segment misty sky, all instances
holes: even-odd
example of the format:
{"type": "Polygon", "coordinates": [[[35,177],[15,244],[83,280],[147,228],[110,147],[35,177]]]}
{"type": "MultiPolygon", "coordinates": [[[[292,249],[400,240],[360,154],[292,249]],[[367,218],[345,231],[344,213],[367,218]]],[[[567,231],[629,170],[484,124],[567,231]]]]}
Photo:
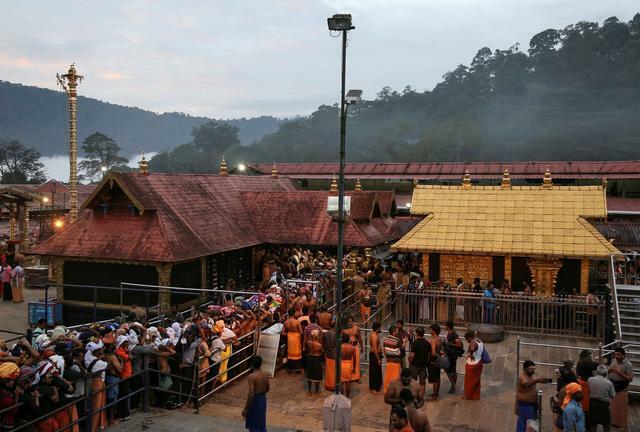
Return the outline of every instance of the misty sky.
{"type": "Polygon", "coordinates": [[[264,114],[282,116],[310,113],[320,105],[338,101],[340,38],[331,38],[326,26],[326,18],[336,12],[351,12],[356,28],[351,34],[348,55],[348,88],[362,88],[371,100],[385,84],[400,90],[406,85],[422,90],[431,89],[445,73],[460,63],[468,64],[478,49],[484,46],[505,49],[517,42],[526,50],[531,35],[548,28],[560,28],[580,20],[601,21],[614,15],[627,22],[640,8],[639,0],[345,0],[264,0],[170,1],[166,0],[86,1],[22,1],[0,0],[0,80],[56,89],[55,72],[64,72],[72,61],[86,78],[80,88],[80,94],[119,104],[135,106],[159,112],[175,111],[221,118],[251,117],[264,114]]]}

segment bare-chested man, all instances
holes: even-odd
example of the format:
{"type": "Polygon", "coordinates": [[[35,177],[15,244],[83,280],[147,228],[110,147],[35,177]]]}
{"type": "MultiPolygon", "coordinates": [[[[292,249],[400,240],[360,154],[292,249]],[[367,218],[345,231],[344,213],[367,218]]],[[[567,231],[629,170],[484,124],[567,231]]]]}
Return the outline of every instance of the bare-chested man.
{"type": "Polygon", "coordinates": [[[371,392],[377,393],[381,390],[382,384],[382,350],[380,340],[381,322],[375,321],[372,326],[372,331],[369,336],[369,344],[370,348],[369,359],[369,387],[371,392]]]}
{"type": "Polygon", "coordinates": [[[384,396],[384,402],[392,406],[400,403],[400,392],[404,389],[410,390],[416,404],[423,400],[423,397],[418,381],[412,379],[410,368],[403,368],[400,378],[391,381],[384,396]]]}
{"type": "Polygon", "coordinates": [[[248,382],[249,388],[246,405],[242,412],[242,416],[246,418],[245,427],[251,432],[262,432],[267,430],[266,419],[267,400],[265,395],[270,391],[269,379],[268,375],[260,369],[262,364],[262,358],[256,355],[251,360],[251,365],[252,371],[248,378],[248,382]]]}
{"type": "Polygon", "coordinates": [[[287,365],[289,373],[293,372],[300,373],[302,370],[302,332],[303,332],[301,324],[296,318],[294,309],[290,309],[288,318],[284,324],[284,330],[283,334],[287,336],[287,365]]]}
{"type": "Polygon", "coordinates": [[[349,342],[356,348],[355,351],[355,368],[353,376],[351,381],[360,381],[361,376],[360,363],[360,359],[361,355],[364,351],[364,345],[363,347],[361,332],[359,326],[355,324],[353,318],[349,315],[346,328],[343,330],[343,334],[349,335],[349,342]]]}
{"type": "Polygon", "coordinates": [[[308,394],[312,396],[312,385],[315,385],[315,394],[319,393],[319,385],[323,378],[323,362],[322,357],[324,353],[323,345],[321,339],[321,333],[319,329],[311,330],[311,334],[306,343],[306,367],[305,365],[308,385],[308,394]]]}
{"type": "Polygon", "coordinates": [[[400,399],[406,411],[411,428],[416,432],[430,432],[431,430],[429,420],[426,412],[420,410],[415,407],[415,401],[414,396],[409,389],[402,389],[400,393],[400,399]]]}
{"type": "Polygon", "coordinates": [[[341,357],[341,374],[342,394],[349,398],[350,394],[351,383],[356,367],[356,347],[351,344],[349,335],[344,333],[342,334],[341,357]]]}
{"type": "Polygon", "coordinates": [[[373,293],[369,286],[368,282],[363,282],[362,288],[358,293],[358,298],[360,302],[361,319],[363,323],[371,316],[371,305],[373,298],[373,293]]]}
{"type": "Polygon", "coordinates": [[[323,305],[320,309],[320,313],[318,315],[318,319],[319,323],[323,330],[329,330],[331,327],[332,318],[333,318],[331,313],[326,310],[328,309],[324,306],[323,305]]]}

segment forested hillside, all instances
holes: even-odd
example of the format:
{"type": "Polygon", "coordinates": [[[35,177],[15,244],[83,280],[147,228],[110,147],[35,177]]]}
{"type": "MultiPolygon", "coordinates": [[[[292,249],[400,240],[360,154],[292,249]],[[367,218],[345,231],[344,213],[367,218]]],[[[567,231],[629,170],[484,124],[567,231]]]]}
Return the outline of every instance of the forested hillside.
{"type": "MultiPolygon", "coordinates": [[[[518,44],[508,49],[481,48],[469,65],[460,65],[446,75],[433,90],[419,93],[408,87],[399,93],[385,87],[374,100],[361,103],[348,119],[348,159],[352,161],[383,161],[564,160],[568,159],[585,160],[640,159],[640,13],[627,24],[614,17],[602,23],[580,22],[560,30],[548,29],[532,37],[528,51],[524,52],[518,44]]],[[[248,149],[238,149],[242,158],[268,162],[334,160],[338,157],[338,108],[323,106],[310,116],[282,124],[279,130],[248,149]]]]}
{"type": "MultiPolygon", "coordinates": [[[[364,101],[350,111],[347,134],[347,160],[352,161],[455,161],[591,160],[640,159],[640,13],[627,24],[613,17],[601,23],[581,22],[559,30],[548,29],[532,37],[526,52],[517,44],[507,49],[480,48],[469,65],[460,65],[444,76],[442,81],[431,91],[417,92],[408,87],[399,92],[386,87],[372,100],[364,101]]],[[[336,161],[338,157],[338,107],[322,106],[310,116],[281,123],[279,130],[250,147],[211,145],[208,161],[223,154],[231,161],[291,162],[336,161]]],[[[158,170],[189,170],[189,164],[177,163],[176,154],[166,153],[158,156],[153,167],[158,170]]],[[[208,151],[201,146],[197,148],[180,148],[180,161],[198,159],[198,152],[208,151]]]]}
{"type": "MultiPolygon", "coordinates": [[[[149,152],[166,150],[188,141],[193,128],[211,120],[204,117],[193,117],[178,113],[157,114],[153,112],[135,108],[122,106],[80,96],[78,102],[78,133],[80,142],[93,133],[99,131],[109,136],[122,147],[124,154],[128,156],[144,151],[149,152]]],[[[33,146],[44,155],[68,154],[68,122],[67,97],[63,92],[0,81],[0,138],[9,139],[16,139],[29,146],[33,146]]],[[[238,128],[238,137],[242,144],[248,145],[277,130],[279,120],[273,117],[264,116],[259,118],[226,120],[229,124],[238,128]]]]}

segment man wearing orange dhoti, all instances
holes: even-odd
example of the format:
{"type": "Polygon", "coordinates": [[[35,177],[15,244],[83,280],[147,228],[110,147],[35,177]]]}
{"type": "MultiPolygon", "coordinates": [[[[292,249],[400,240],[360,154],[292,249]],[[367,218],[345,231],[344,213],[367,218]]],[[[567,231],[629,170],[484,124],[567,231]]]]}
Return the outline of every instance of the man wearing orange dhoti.
{"type": "Polygon", "coordinates": [[[389,329],[389,334],[383,340],[383,350],[386,361],[386,366],[383,384],[383,392],[386,392],[390,382],[400,377],[400,375],[402,368],[402,361],[405,354],[400,338],[397,337],[397,327],[392,325],[389,329]]]}
{"type": "Polygon", "coordinates": [[[303,331],[300,322],[294,317],[295,309],[289,309],[289,317],[284,324],[284,333],[287,337],[287,368],[289,373],[295,372],[300,374],[302,370],[302,335],[303,331]]]}

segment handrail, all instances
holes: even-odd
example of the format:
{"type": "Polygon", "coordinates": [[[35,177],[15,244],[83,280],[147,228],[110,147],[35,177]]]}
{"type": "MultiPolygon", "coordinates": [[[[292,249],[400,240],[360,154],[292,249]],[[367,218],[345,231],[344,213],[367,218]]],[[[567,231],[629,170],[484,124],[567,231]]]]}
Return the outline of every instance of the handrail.
{"type": "Polygon", "coordinates": [[[622,339],[622,329],[620,317],[618,301],[617,292],[617,286],[615,274],[615,264],[614,257],[615,256],[611,255],[609,264],[610,268],[609,275],[609,286],[611,293],[612,305],[614,310],[613,310],[616,335],[616,339],[622,339]]]}

